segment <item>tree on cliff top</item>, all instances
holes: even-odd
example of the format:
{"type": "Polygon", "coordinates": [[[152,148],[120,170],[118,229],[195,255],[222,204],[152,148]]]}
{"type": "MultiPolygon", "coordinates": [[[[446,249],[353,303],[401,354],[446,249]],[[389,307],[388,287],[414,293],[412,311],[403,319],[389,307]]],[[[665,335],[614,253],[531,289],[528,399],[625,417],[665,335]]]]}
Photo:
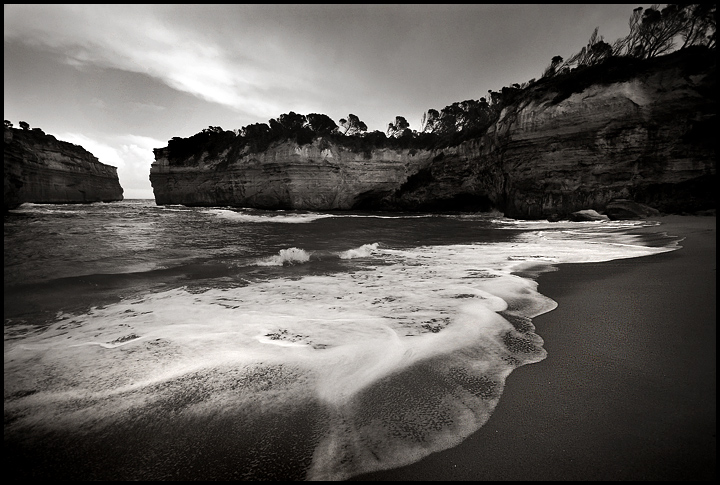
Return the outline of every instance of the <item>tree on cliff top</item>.
{"type": "Polygon", "coordinates": [[[269,125],[265,123],[256,123],[243,127],[241,130],[241,135],[246,143],[254,153],[265,150],[272,140],[272,131],[269,125]]]}
{"type": "MultiPolygon", "coordinates": [[[[277,121],[287,132],[291,133],[295,133],[305,126],[306,120],[305,116],[291,111],[289,113],[280,115],[277,121]]],[[[270,120],[271,124],[276,120],[270,120]]]]}
{"type": "Polygon", "coordinates": [[[439,123],[440,115],[438,111],[432,108],[427,110],[423,115],[421,119],[421,124],[420,133],[434,133],[437,129],[439,123]]]}
{"type": "MultiPolygon", "coordinates": [[[[468,100],[453,103],[442,109],[439,113],[435,110],[428,110],[427,116],[423,118],[425,125],[423,132],[435,133],[446,136],[461,132],[477,131],[479,129],[486,129],[495,119],[501,108],[496,106],[491,106],[484,97],[479,100],[468,100]]],[[[489,91],[495,104],[500,104],[509,88],[504,88],[502,92],[489,91]]]]}
{"type": "Polygon", "coordinates": [[[546,77],[551,77],[558,73],[559,69],[562,67],[564,60],[561,56],[557,55],[551,59],[551,64],[546,68],[541,77],[545,78],[546,77]]]}
{"type": "Polygon", "coordinates": [[[686,7],[690,14],[685,31],[681,34],[684,42],[680,49],[693,45],[703,45],[710,48],[714,48],[716,44],[716,27],[717,13],[716,4],[706,4],[693,4],[686,7]]]}
{"type": "Polygon", "coordinates": [[[344,128],[343,134],[348,135],[360,134],[367,131],[367,127],[365,123],[360,120],[357,116],[353,114],[349,114],[347,119],[339,119],[340,126],[344,128]]]}
{"type": "Polygon", "coordinates": [[[171,161],[176,162],[182,161],[199,155],[204,152],[207,152],[209,156],[213,157],[225,150],[236,140],[236,134],[231,131],[226,131],[218,126],[210,126],[198,133],[187,138],[173,137],[168,143],[168,157],[171,161]]]}
{"type": "MultiPolygon", "coordinates": [[[[302,145],[307,137],[305,131],[310,131],[305,128],[306,116],[292,112],[280,115],[277,119],[269,119],[269,126],[271,133],[271,137],[272,141],[276,141],[294,139],[302,145]]],[[[311,139],[313,134],[309,133],[311,139]]]]}
{"type": "Polygon", "coordinates": [[[396,116],[394,123],[389,123],[387,130],[387,136],[398,138],[402,136],[406,136],[406,130],[409,131],[409,123],[404,117],[400,116],[396,116]]]}
{"type": "Polygon", "coordinates": [[[602,63],[613,55],[613,49],[611,45],[604,41],[602,36],[598,36],[598,28],[596,27],[590,37],[586,46],[582,48],[579,52],[573,55],[565,61],[561,56],[554,56],[551,61],[551,64],[547,67],[542,76],[544,78],[566,73],[573,69],[586,66],[590,66],[602,63]]]}
{"type": "Polygon", "coordinates": [[[324,114],[312,113],[307,115],[306,126],[310,128],[314,132],[320,135],[329,134],[335,132],[338,128],[337,124],[328,116],[324,114]]]}
{"type": "Polygon", "coordinates": [[[613,54],[618,55],[626,55],[643,59],[648,59],[674,51],[678,39],[683,39],[680,49],[695,45],[701,45],[712,48],[716,46],[716,4],[668,4],[665,8],[661,8],[656,4],[647,9],[640,7],[635,8],[629,21],[630,33],[624,38],[619,39],[613,46],[613,54]]]}
{"type": "Polygon", "coordinates": [[[711,48],[715,48],[716,30],[716,4],[669,4],[662,9],[656,4],[646,10],[640,7],[634,9],[629,20],[630,34],[615,41],[612,46],[603,40],[602,36],[597,36],[598,28],[594,30],[586,46],[565,61],[559,56],[554,57],[542,77],[547,78],[567,73],[574,69],[600,64],[613,57],[626,57],[642,59],[649,59],[672,52],[680,40],[682,40],[681,49],[695,45],[701,45],[711,48]]]}

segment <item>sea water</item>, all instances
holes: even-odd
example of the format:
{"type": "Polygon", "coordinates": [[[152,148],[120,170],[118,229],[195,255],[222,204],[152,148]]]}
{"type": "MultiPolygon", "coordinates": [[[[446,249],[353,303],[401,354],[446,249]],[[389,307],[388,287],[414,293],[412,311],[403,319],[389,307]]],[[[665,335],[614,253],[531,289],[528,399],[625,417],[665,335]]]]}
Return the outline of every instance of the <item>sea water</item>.
{"type": "Polygon", "coordinates": [[[510,220],[499,214],[269,211],[213,207],[156,206],[152,199],[82,205],[23,205],[4,217],[4,385],[6,458],[26,477],[97,479],[347,479],[362,473],[402,466],[459,443],[486,423],[501,398],[507,376],[519,366],[541,362],[546,356],[540,329],[536,331],[531,318],[554,309],[557,303],[538,292],[538,276],[562,263],[598,262],[675,250],[679,242],[671,236],[633,234],[635,228],[658,223],[648,221],[559,222],[510,220]]]}

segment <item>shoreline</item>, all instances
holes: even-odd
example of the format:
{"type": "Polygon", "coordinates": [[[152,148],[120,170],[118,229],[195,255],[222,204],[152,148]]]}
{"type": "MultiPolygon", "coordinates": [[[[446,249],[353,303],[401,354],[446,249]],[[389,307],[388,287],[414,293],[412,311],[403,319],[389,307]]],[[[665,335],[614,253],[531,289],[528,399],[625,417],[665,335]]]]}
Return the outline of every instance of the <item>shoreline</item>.
{"type": "Polygon", "coordinates": [[[556,272],[542,273],[538,278],[538,291],[558,302],[558,308],[533,319],[537,334],[543,338],[548,357],[541,362],[520,367],[509,375],[499,404],[487,424],[456,447],[433,454],[416,463],[405,467],[357,476],[354,480],[710,480],[716,479],[716,216],[665,216],[648,219],[662,222],[658,226],[633,229],[632,233],[666,233],[683,238],[678,250],[649,256],[598,263],[562,264],[556,272]]]}

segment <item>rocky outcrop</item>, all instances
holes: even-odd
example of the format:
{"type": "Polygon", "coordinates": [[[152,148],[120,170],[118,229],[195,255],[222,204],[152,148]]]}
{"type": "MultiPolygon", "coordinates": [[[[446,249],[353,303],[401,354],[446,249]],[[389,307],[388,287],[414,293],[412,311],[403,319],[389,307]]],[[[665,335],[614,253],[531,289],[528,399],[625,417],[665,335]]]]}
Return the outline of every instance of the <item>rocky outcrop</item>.
{"type": "Polygon", "coordinates": [[[557,91],[550,90],[508,108],[497,125],[494,134],[494,150],[501,159],[505,181],[505,213],[511,217],[543,218],[553,213],[567,214],[580,209],[604,210],[613,199],[628,199],[645,204],[665,212],[693,211],[715,206],[716,146],[712,127],[717,128],[717,114],[714,58],[692,59],[688,62],[677,56],[667,56],[630,79],[606,84],[594,84],[557,102],[557,91]]]}
{"type": "Polygon", "coordinates": [[[157,204],[180,204],[202,206],[225,205],[271,209],[345,210],[362,206],[369,200],[383,199],[398,190],[411,174],[416,173],[430,161],[428,152],[407,150],[375,150],[370,154],[363,152],[357,153],[318,138],[311,143],[301,146],[289,141],[275,144],[265,151],[258,153],[245,152],[235,158],[228,156],[229,149],[212,158],[205,152],[193,163],[174,164],[170,162],[167,149],[155,150],[156,159],[152,166],[150,176],[157,204]]]}
{"type": "Polygon", "coordinates": [[[193,160],[170,160],[168,149],[157,149],[150,176],[157,204],[216,205],[286,209],[488,210],[494,207],[510,217],[527,219],[562,218],[585,208],[603,213],[610,202],[620,199],[641,203],[664,212],[691,212],[715,207],[716,151],[715,134],[717,119],[714,51],[689,54],[681,52],[645,63],[632,74],[569,87],[560,83],[538,83],[502,112],[498,122],[483,136],[456,146],[429,150],[373,150],[357,153],[319,138],[301,147],[291,141],[273,145],[259,154],[228,149],[211,157],[207,152],[193,160]]]}
{"type": "Polygon", "coordinates": [[[605,213],[610,219],[615,220],[642,219],[659,215],[659,211],[646,205],[625,199],[617,199],[608,203],[605,209],[605,213]]]}
{"type": "Polygon", "coordinates": [[[591,221],[598,221],[609,220],[608,215],[600,214],[596,211],[591,209],[586,209],[571,213],[569,219],[574,222],[591,221]]]}
{"type": "Polygon", "coordinates": [[[12,209],[25,202],[42,203],[77,203],[106,202],[123,200],[123,190],[120,185],[116,167],[103,164],[89,152],[77,145],[61,141],[37,129],[29,130],[5,128],[4,133],[4,211],[12,209]]]}

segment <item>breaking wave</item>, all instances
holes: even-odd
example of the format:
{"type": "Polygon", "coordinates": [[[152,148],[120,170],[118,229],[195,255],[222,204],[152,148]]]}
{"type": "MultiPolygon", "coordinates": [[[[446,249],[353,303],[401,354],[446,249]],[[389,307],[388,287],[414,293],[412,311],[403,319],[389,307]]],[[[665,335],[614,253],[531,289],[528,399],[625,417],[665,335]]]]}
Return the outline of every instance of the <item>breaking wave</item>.
{"type": "Polygon", "coordinates": [[[371,244],[366,244],[360,247],[341,252],[339,255],[340,259],[344,259],[365,258],[371,256],[373,252],[378,250],[378,243],[371,244]]]}
{"type": "Polygon", "coordinates": [[[258,261],[256,264],[260,266],[281,266],[299,264],[307,263],[310,259],[310,254],[306,251],[302,249],[292,247],[290,248],[280,250],[277,255],[258,261]]]}
{"type": "Polygon", "coordinates": [[[288,223],[295,224],[308,223],[320,219],[334,217],[330,214],[310,213],[299,213],[275,211],[267,211],[269,212],[251,210],[237,211],[225,209],[210,209],[203,211],[221,218],[238,222],[259,223],[288,223]]]}

